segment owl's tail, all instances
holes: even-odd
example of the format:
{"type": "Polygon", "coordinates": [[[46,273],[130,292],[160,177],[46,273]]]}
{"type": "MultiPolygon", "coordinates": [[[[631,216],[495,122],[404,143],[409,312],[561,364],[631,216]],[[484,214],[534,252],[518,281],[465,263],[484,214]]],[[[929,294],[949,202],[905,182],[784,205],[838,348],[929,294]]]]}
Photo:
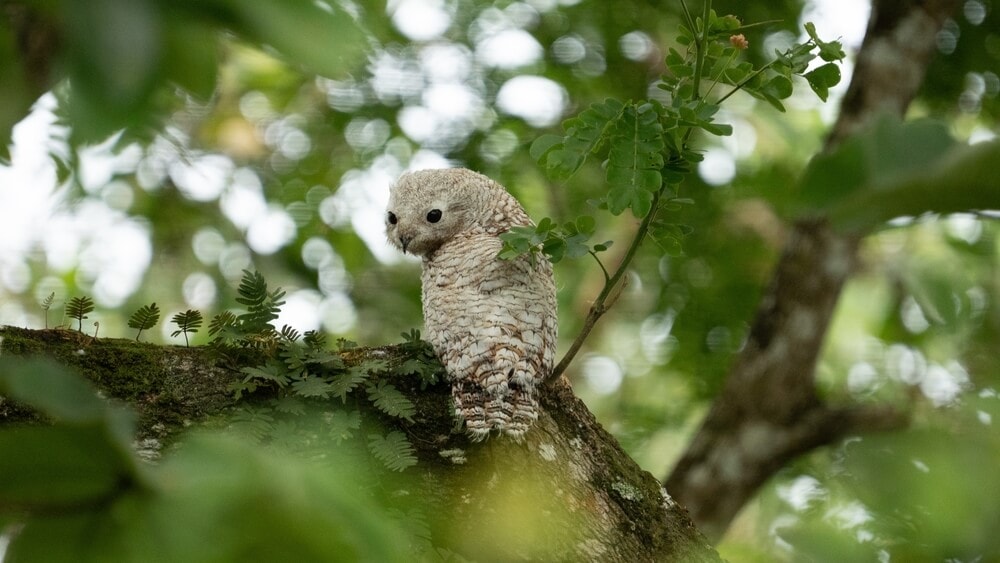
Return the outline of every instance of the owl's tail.
{"type": "Polygon", "coordinates": [[[452,391],[457,415],[465,422],[466,431],[472,441],[477,442],[485,440],[495,430],[519,442],[530,427],[538,417],[538,404],[532,388],[523,387],[515,383],[509,383],[505,393],[492,396],[476,383],[467,381],[454,383],[452,391]]]}

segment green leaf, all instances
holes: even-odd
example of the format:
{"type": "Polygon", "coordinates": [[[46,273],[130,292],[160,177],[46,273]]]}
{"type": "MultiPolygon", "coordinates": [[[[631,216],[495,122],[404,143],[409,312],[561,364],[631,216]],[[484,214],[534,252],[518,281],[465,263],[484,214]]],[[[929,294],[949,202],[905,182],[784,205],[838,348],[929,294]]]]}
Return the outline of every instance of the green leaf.
{"type": "Polygon", "coordinates": [[[272,382],[281,387],[288,385],[289,379],[287,373],[281,364],[274,363],[270,363],[263,366],[255,367],[243,367],[240,371],[245,374],[247,380],[251,380],[255,379],[267,382],[272,382]]]}
{"type": "Polygon", "coordinates": [[[807,209],[819,210],[832,205],[861,190],[882,190],[901,178],[921,175],[920,171],[939,159],[954,142],[942,124],[926,120],[903,123],[891,116],[883,116],[868,127],[842,142],[834,151],[817,155],[810,163],[800,183],[803,203],[807,209]]]}
{"type": "Polygon", "coordinates": [[[827,63],[803,75],[806,79],[812,89],[823,102],[827,101],[829,89],[839,83],[841,78],[841,73],[839,67],[833,63],[827,63]]]}
{"type": "Polygon", "coordinates": [[[295,397],[285,396],[271,402],[276,412],[290,414],[298,416],[306,414],[306,409],[303,401],[295,397]]]}
{"type": "Polygon", "coordinates": [[[279,346],[279,351],[278,355],[284,364],[289,374],[296,377],[301,377],[305,375],[307,371],[308,354],[305,348],[294,342],[283,341],[279,346]]]}
{"type": "Polygon", "coordinates": [[[651,103],[638,106],[629,105],[624,108],[611,136],[609,157],[606,178],[609,185],[608,202],[609,211],[616,215],[630,208],[634,216],[643,217],[649,213],[654,193],[659,190],[662,184],[660,169],[663,165],[662,152],[664,148],[663,132],[656,109],[651,103]]]}
{"type": "Polygon", "coordinates": [[[163,70],[164,78],[182,88],[195,97],[204,102],[211,98],[216,88],[219,60],[219,35],[217,30],[204,21],[189,17],[184,17],[172,10],[164,13],[164,47],[163,70]]]}
{"type": "Polygon", "coordinates": [[[139,330],[135,338],[138,342],[142,330],[151,329],[159,320],[160,312],[158,307],[155,302],[150,305],[143,306],[132,315],[128,322],[128,326],[139,330]]]}
{"type": "Polygon", "coordinates": [[[766,96],[769,96],[779,100],[788,98],[793,93],[793,86],[790,79],[781,75],[776,75],[766,82],[760,91],[766,96]]]}
{"type": "Polygon", "coordinates": [[[96,502],[126,491],[126,485],[140,480],[140,474],[131,453],[131,442],[134,438],[132,418],[128,413],[111,408],[97,396],[89,385],[60,366],[41,360],[3,359],[0,363],[0,395],[32,407],[56,421],[52,426],[5,427],[0,434],[0,506],[22,505],[31,507],[66,506],[96,502]]]}
{"type": "Polygon", "coordinates": [[[412,422],[412,417],[416,412],[416,406],[392,384],[381,381],[376,384],[367,386],[366,391],[369,398],[379,410],[389,415],[412,422]]]}
{"type": "Polygon", "coordinates": [[[346,411],[336,410],[327,414],[326,421],[329,435],[339,444],[343,441],[352,438],[355,431],[359,429],[361,425],[361,419],[360,412],[356,410],[346,411]]]}
{"type": "Polygon", "coordinates": [[[805,210],[816,212],[832,204],[846,195],[861,188],[867,180],[870,173],[866,167],[864,143],[856,137],[845,139],[833,152],[819,153],[812,158],[807,167],[800,182],[800,206],[805,210]]]}
{"type": "Polygon", "coordinates": [[[265,333],[274,330],[270,323],[278,317],[285,293],[280,287],[269,293],[266,281],[260,272],[244,270],[244,275],[238,288],[237,302],[247,306],[248,312],[238,316],[236,325],[242,334],[258,334],[265,333]]]}
{"type": "Polygon", "coordinates": [[[127,456],[128,446],[119,444],[100,420],[81,425],[31,426],[0,431],[0,501],[0,506],[22,505],[37,508],[48,506],[70,506],[95,503],[121,493],[133,476],[127,456]]]}
{"type": "Polygon", "coordinates": [[[838,41],[827,42],[820,39],[816,32],[815,26],[812,22],[808,22],[803,26],[812,40],[819,48],[819,56],[825,61],[831,62],[843,60],[847,54],[843,51],[842,44],[838,41]]]}
{"type": "Polygon", "coordinates": [[[567,245],[565,240],[555,237],[547,239],[543,245],[542,250],[553,264],[560,262],[566,253],[567,245]]]}
{"type": "Polygon", "coordinates": [[[593,234],[596,227],[596,220],[592,216],[584,215],[577,218],[575,225],[579,232],[589,235],[593,234]]]}
{"type": "Polygon", "coordinates": [[[853,230],[868,230],[894,217],[932,212],[943,213],[1000,207],[1000,184],[995,173],[996,162],[1000,159],[1000,145],[996,141],[969,146],[957,145],[944,124],[929,120],[902,122],[887,114],[845,141],[831,152],[818,155],[810,162],[800,182],[799,213],[807,215],[828,214],[838,227],[853,230]]]}
{"type": "Polygon", "coordinates": [[[66,66],[72,91],[68,101],[72,125],[72,135],[75,141],[101,141],[121,128],[148,124],[152,113],[152,94],[160,78],[163,31],[157,3],[150,0],[93,0],[86,2],[72,2],[64,5],[65,13],[61,19],[65,26],[63,53],[67,54],[66,66]]]}
{"type": "Polygon", "coordinates": [[[348,394],[352,391],[359,385],[367,380],[370,376],[369,371],[363,366],[353,366],[346,371],[335,374],[332,379],[331,384],[331,393],[345,402],[348,394]]]}
{"type": "Polygon", "coordinates": [[[406,435],[398,431],[393,431],[386,435],[372,434],[368,436],[368,447],[373,456],[384,464],[389,469],[395,471],[402,471],[416,464],[417,460],[414,449],[407,439],[406,435]]]}
{"type": "Polygon", "coordinates": [[[0,61],[4,61],[0,66],[0,97],[4,102],[0,107],[0,164],[9,163],[9,146],[11,142],[11,137],[13,126],[27,116],[35,97],[32,92],[26,79],[25,70],[21,63],[21,57],[17,47],[17,39],[11,25],[2,25],[0,29],[0,61]]]}
{"type": "Polygon", "coordinates": [[[59,421],[82,423],[89,422],[102,418],[107,409],[106,403],[98,398],[89,384],[80,377],[69,374],[64,368],[48,360],[38,359],[12,359],[0,359],[0,395],[32,406],[42,413],[59,421]]]}
{"type": "Polygon", "coordinates": [[[209,326],[209,336],[214,336],[223,332],[228,328],[236,326],[237,319],[236,315],[229,311],[223,311],[214,316],[209,326]]]}
{"type": "Polygon", "coordinates": [[[291,387],[298,396],[309,398],[321,398],[326,399],[334,392],[333,386],[322,378],[315,376],[307,376],[300,380],[292,382],[291,387]]]}
{"type": "Polygon", "coordinates": [[[78,330],[82,332],[82,321],[88,318],[86,315],[94,310],[94,304],[90,297],[85,296],[81,297],[74,297],[66,304],[66,315],[70,317],[78,320],[78,330]]]}
{"type": "Polygon", "coordinates": [[[229,428],[239,434],[251,437],[255,440],[261,440],[272,432],[274,427],[275,419],[270,413],[270,409],[250,407],[245,406],[234,412],[230,420],[229,428]]]}
{"type": "Polygon", "coordinates": [[[351,70],[369,48],[369,39],[352,17],[335,2],[316,2],[312,0],[257,0],[250,2],[239,0],[211,0],[212,4],[218,5],[229,19],[222,22],[234,28],[237,33],[256,43],[271,46],[293,63],[302,65],[318,74],[330,77],[339,76],[351,70]]]}
{"type": "Polygon", "coordinates": [[[175,314],[170,321],[178,325],[178,330],[172,332],[170,336],[175,337],[183,333],[185,338],[185,342],[188,343],[188,333],[196,333],[203,323],[203,318],[200,311],[190,309],[184,312],[175,314]]]}
{"type": "Polygon", "coordinates": [[[601,103],[595,103],[575,117],[564,121],[563,126],[566,133],[561,145],[550,145],[545,161],[546,169],[555,178],[563,181],[571,177],[583,164],[588,157],[599,150],[603,143],[608,129],[615,122],[624,106],[618,101],[610,98],[601,103]]]}
{"type": "Polygon", "coordinates": [[[552,149],[562,144],[563,138],[557,135],[549,134],[538,136],[529,148],[529,154],[534,161],[538,162],[542,162],[547,153],[552,149]]]}
{"type": "Polygon", "coordinates": [[[991,141],[968,146],[960,145],[946,151],[937,158],[919,163],[909,174],[900,174],[893,181],[885,180],[876,189],[860,190],[832,203],[829,213],[832,223],[842,229],[862,232],[876,227],[893,218],[906,215],[915,216],[928,212],[947,213],[984,209],[1000,209],[1000,175],[996,174],[996,163],[1000,161],[1000,141],[991,141]]]}
{"type": "Polygon", "coordinates": [[[190,309],[184,312],[175,314],[171,320],[173,323],[177,324],[181,331],[194,333],[200,328],[203,322],[203,318],[200,311],[190,309]]]}

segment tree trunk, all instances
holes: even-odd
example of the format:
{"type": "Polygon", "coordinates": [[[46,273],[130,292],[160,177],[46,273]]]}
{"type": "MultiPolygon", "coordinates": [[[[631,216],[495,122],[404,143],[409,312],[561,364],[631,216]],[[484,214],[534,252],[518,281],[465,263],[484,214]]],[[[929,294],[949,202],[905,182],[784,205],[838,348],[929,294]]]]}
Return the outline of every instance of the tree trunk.
{"type": "MultiPolygon", "coordinates": [[[[800,221],[794,225],[768,289],[764,293],[746,343],[736,359],[721,393],[715,400],[698,432],[665,482],[667,490],[688,509],[699,528],[714,541],[722,536],[740,509],[775,472],[796,457],[818,447],[831,444],[851,434],[896,428],[906,424],[906,416],[887,407],[831,407],[817,397],[814,373],[826,330],[830,324],[839,295],[857,260],[859,236],[838,233],[822,220],[800,221]]],[[[883,0],[874,2],[866,36],[858,56],[852,81],[844,99],[839,117],[825,145],[827,151],[882,113],[902,117],[921,84],[941,25],[960,3],[954,0],[924,2],[883,0]]]]}
{"type": "MultiPolygon", "coordinates": [[[[405,432],[416,449],[419,463],[407,469],[424,486],[419,498],[427,500],[427,511],[442,517],[434,520],[433,542],[474,560],[663,561],[719,561],[718,556],[681,508],[653,476],[639,468],[600,425],[563,379],[541,390],[542,415],[522,445],[498,437],[476,445],[454,430],[448,385],[439,383],[422,390],[413,377],[383,375],[418,406],[412,422],[396,420],[394,429],[405,432]]],[[[119,339],[97,339],[69,330],[31,330],[8,327],[0,329],[2,355],[48,356],[79,371],[107,396],[129,403],[139,415],[138,449],[151,455],[178,438],[186,427],[232,409],[235,402],[227,386],[243,378],[236,365],[227,364],[209,347],[190,348],[154,345],[119,339]]],[[[342,355],[348,366],[376,357],[394,367],[407,359],[398,346],[352,349],[342,355]]],[[[0,423],[31,419],[31,414],[0,398],[0,423]]],[[[269,400],[268,394],[254,393],[247,401],[269,400]]],[[[253,365],[253,357],[238,362],[253,365]]]]}

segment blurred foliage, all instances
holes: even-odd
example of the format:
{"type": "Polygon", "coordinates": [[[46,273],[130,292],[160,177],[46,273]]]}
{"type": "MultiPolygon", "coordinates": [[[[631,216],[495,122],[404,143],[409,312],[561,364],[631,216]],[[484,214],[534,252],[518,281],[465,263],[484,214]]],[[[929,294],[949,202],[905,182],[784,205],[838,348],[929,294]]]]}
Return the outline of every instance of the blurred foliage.
{"type": "MultiPolygon", "coordinates": [[[[236,300],[243,269],[258,269],[287,291],[285,309],[309,310],[312,324],[296,328],[325,330],[367,344],[385,343],[420,323],[418,264],[379,250],[380,193],[406,167],[462,163],[504,183],[536,218],[549,217],[601,241],[628,241],[637,223],[630,213],[591,224],[578,222],[607,191],[601,159],[587,160],[567,183],[550,182],[528,148],[559,121],[607,100],[657,100],[670,49],[683,52],[680,4],[642,2],[484,2],[410,3],[343,2],[3,1],[0,37],[0,129],[3,137],[47,88],[57,100],[39,100],[36,115],[53,106],[60,123],[45,130],[66,201],[60,212],[137,226],[149,239],[152,259],[138,270],[144,283],[120,294],[107,290],[113,259],[97,263],[106,239],[80,240],[76,262],[55,259],[68,237],[89,235],[53,223],[31,253],[3,260],[0,315],[39,328],[74,295],[91,294],[106,334],[125,335],[129,312],[155,300],[169,316],[188,310],[247,312],[236,300]],[[563,90],[550,120],[521,117],[499,102],[505,87],[522,77],[545,78],[563,90]],[[504,32],[537,43],[537,56],[499,63],[487,46],[504,32]],[[406,15],[445,14],[441,28],[406,29],[406,15]],[[259,242],[259,231],[285,231],[276,244],[259,242]],[[104,163],[107,174],[86,173],[88,160],[104,163]],[[18,43],[24,32],[37,39],[31,51],[18,43]]],[[[734,95],[716,121],[733,125],[730,138],[695,137],[704,158],[675,194],[690,204],[662,211],[659,221],[686,229],[647,243],[626,277],[627,285],[568,374],[592,410],[646,469],[664,475],[724,377],[739,347],[795,211],[830,209],[843,220],[881,221],[886,203],[907,211],[863,244],[863,266],[845,291],[818,374],[830,400],[888,401],[914,409],[914,430],[818,452],[784,471],[736,526],[723,548],[766,560],[888,552],[893,560],[990,557],[998,548],[982,531],[997,514],[959,486],[994,485],[997,445],[987,434],[996,422],[997,344],[1000,340],[1000,233],[993,212],[925,216],[920,210],[987,209],[958,197],[993,197],[990,147],[964,143],[996,134],[1000,37],[996,3],[968,0],[937,39],[939,51],[911,114],[937,120],[889,126],[845,151],[814,160],[832,113],[797,95],[782,100],[783,115],[752,96],[734,95]],[[900,190],[867,190],[864,163],[883,165],[886,173],[902,168],[915,174],[890,183],[900,190]],[[815,481],[822,503],[806,503],[784,491],[806,478],[815,481]],[[837,515],[847,506],[868,520],[863,533],[837,515]],[[909,486],[893,497],[877,490],[894,479],[909,486]],[[888,152],[865,152],[876,137],[888,152]]],[[[759,68],[801,38],[802,1],[713,3],[717,14],[735,14],[744,22],[770,22],[744,31],[747,61],[759,68]]],[[[587,259],[558,263],[561,338],[573,338],[606,276],[587,259]]],[[[303,472],[338,506],[338,485],[226,441],[217,453],[193,446],[186,466],[224,467],[229,454],[250,460],[244,470],[303,472]]],[[[225,479],[190,482],[185,490],[194,503],[225,479]]],[[[627,244],[602,249],[602,262],[617,265],[627,244]]],[[[109,453],[104,469],[87,466],[87,476],[128,466],[109,453]]],[[[181,336],[165,323],[150,340],[181,342],[181,336]]],[[[243,521],[251,516],[210,505],[204,513],[243,521]]],[[[238,472],[240,486],[219,491],[237,497],[254,476],[238,472]]],[[[810,83],[820,93],[830,75],[821,70],[810,83]]],[[[176,537],[177,550],[199,543],[201,538],[176,537]]],[[[82,495],[105,491],[96,477],[82,495]]],[[[86,441],[99,441],[103,431],[88,427],[86,441]]],[[[121,506],[126,515],[142,503],[134,498],[121,506]]],[[[236,538],[224,538],[219,549],[236,549],[236,538]]],[[[0,189],[39,190],[39,182],[0,189]]],[[[191,343],[206,343],[209,335],[197,332],[191,343]]],[[[348,435],[355,421],[339,420],[348,435]]],[[[574,238],[566,254],[581,252],[574,238]]],[[[277,498],[295,491],[269,489],[277,498]]],[[[308,505],[324,518],[323,505],[308,505]]]]}
{"type": "MultiPolygon", "coordinates": [[[[52,426],[4,427],[0,434],[0,527],[10,534],[5,561],[239,561],[249,557],[262,561],[401,561],[420,553],[419,539],[411,534],[418,524],[390,512],[399,506],[379,499],[358,462],[333,452],[324,463],[309,462],[249,443],[238,435],[192,435],[156,467],[138,461],[132,451],[133,429],[129,414],[100,400],[83,380],[52,364],[15,359],[0,361],[0,395],[38,409],[53,420],[52,426]]],[[[390,491],[404,483],[380,483],[390,491]]]]}

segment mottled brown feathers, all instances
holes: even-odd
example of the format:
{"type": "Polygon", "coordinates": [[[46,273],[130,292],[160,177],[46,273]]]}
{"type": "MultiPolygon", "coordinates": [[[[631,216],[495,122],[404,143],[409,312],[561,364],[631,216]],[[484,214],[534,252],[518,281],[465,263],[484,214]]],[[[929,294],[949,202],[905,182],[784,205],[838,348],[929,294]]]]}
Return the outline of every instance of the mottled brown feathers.
{"type": "Polygon", "coordinates": [[[519,441],[539,414],[535,388],[552,369],[557,330],[555,289],[551,264],[543,258],[524,256],[508,261],[497,258],[501,245],[498,235],[513,226],[533,224],[522,207],[502,186],[484,176],[466,169],[423,170],[403,175],[392,189],[386,219],[387,237],[397,248],[423,257],[422,292],[425,333],[445,367],[451,384],[456,410],[472,440],[483,440],[495,430],[519,441]]]}

